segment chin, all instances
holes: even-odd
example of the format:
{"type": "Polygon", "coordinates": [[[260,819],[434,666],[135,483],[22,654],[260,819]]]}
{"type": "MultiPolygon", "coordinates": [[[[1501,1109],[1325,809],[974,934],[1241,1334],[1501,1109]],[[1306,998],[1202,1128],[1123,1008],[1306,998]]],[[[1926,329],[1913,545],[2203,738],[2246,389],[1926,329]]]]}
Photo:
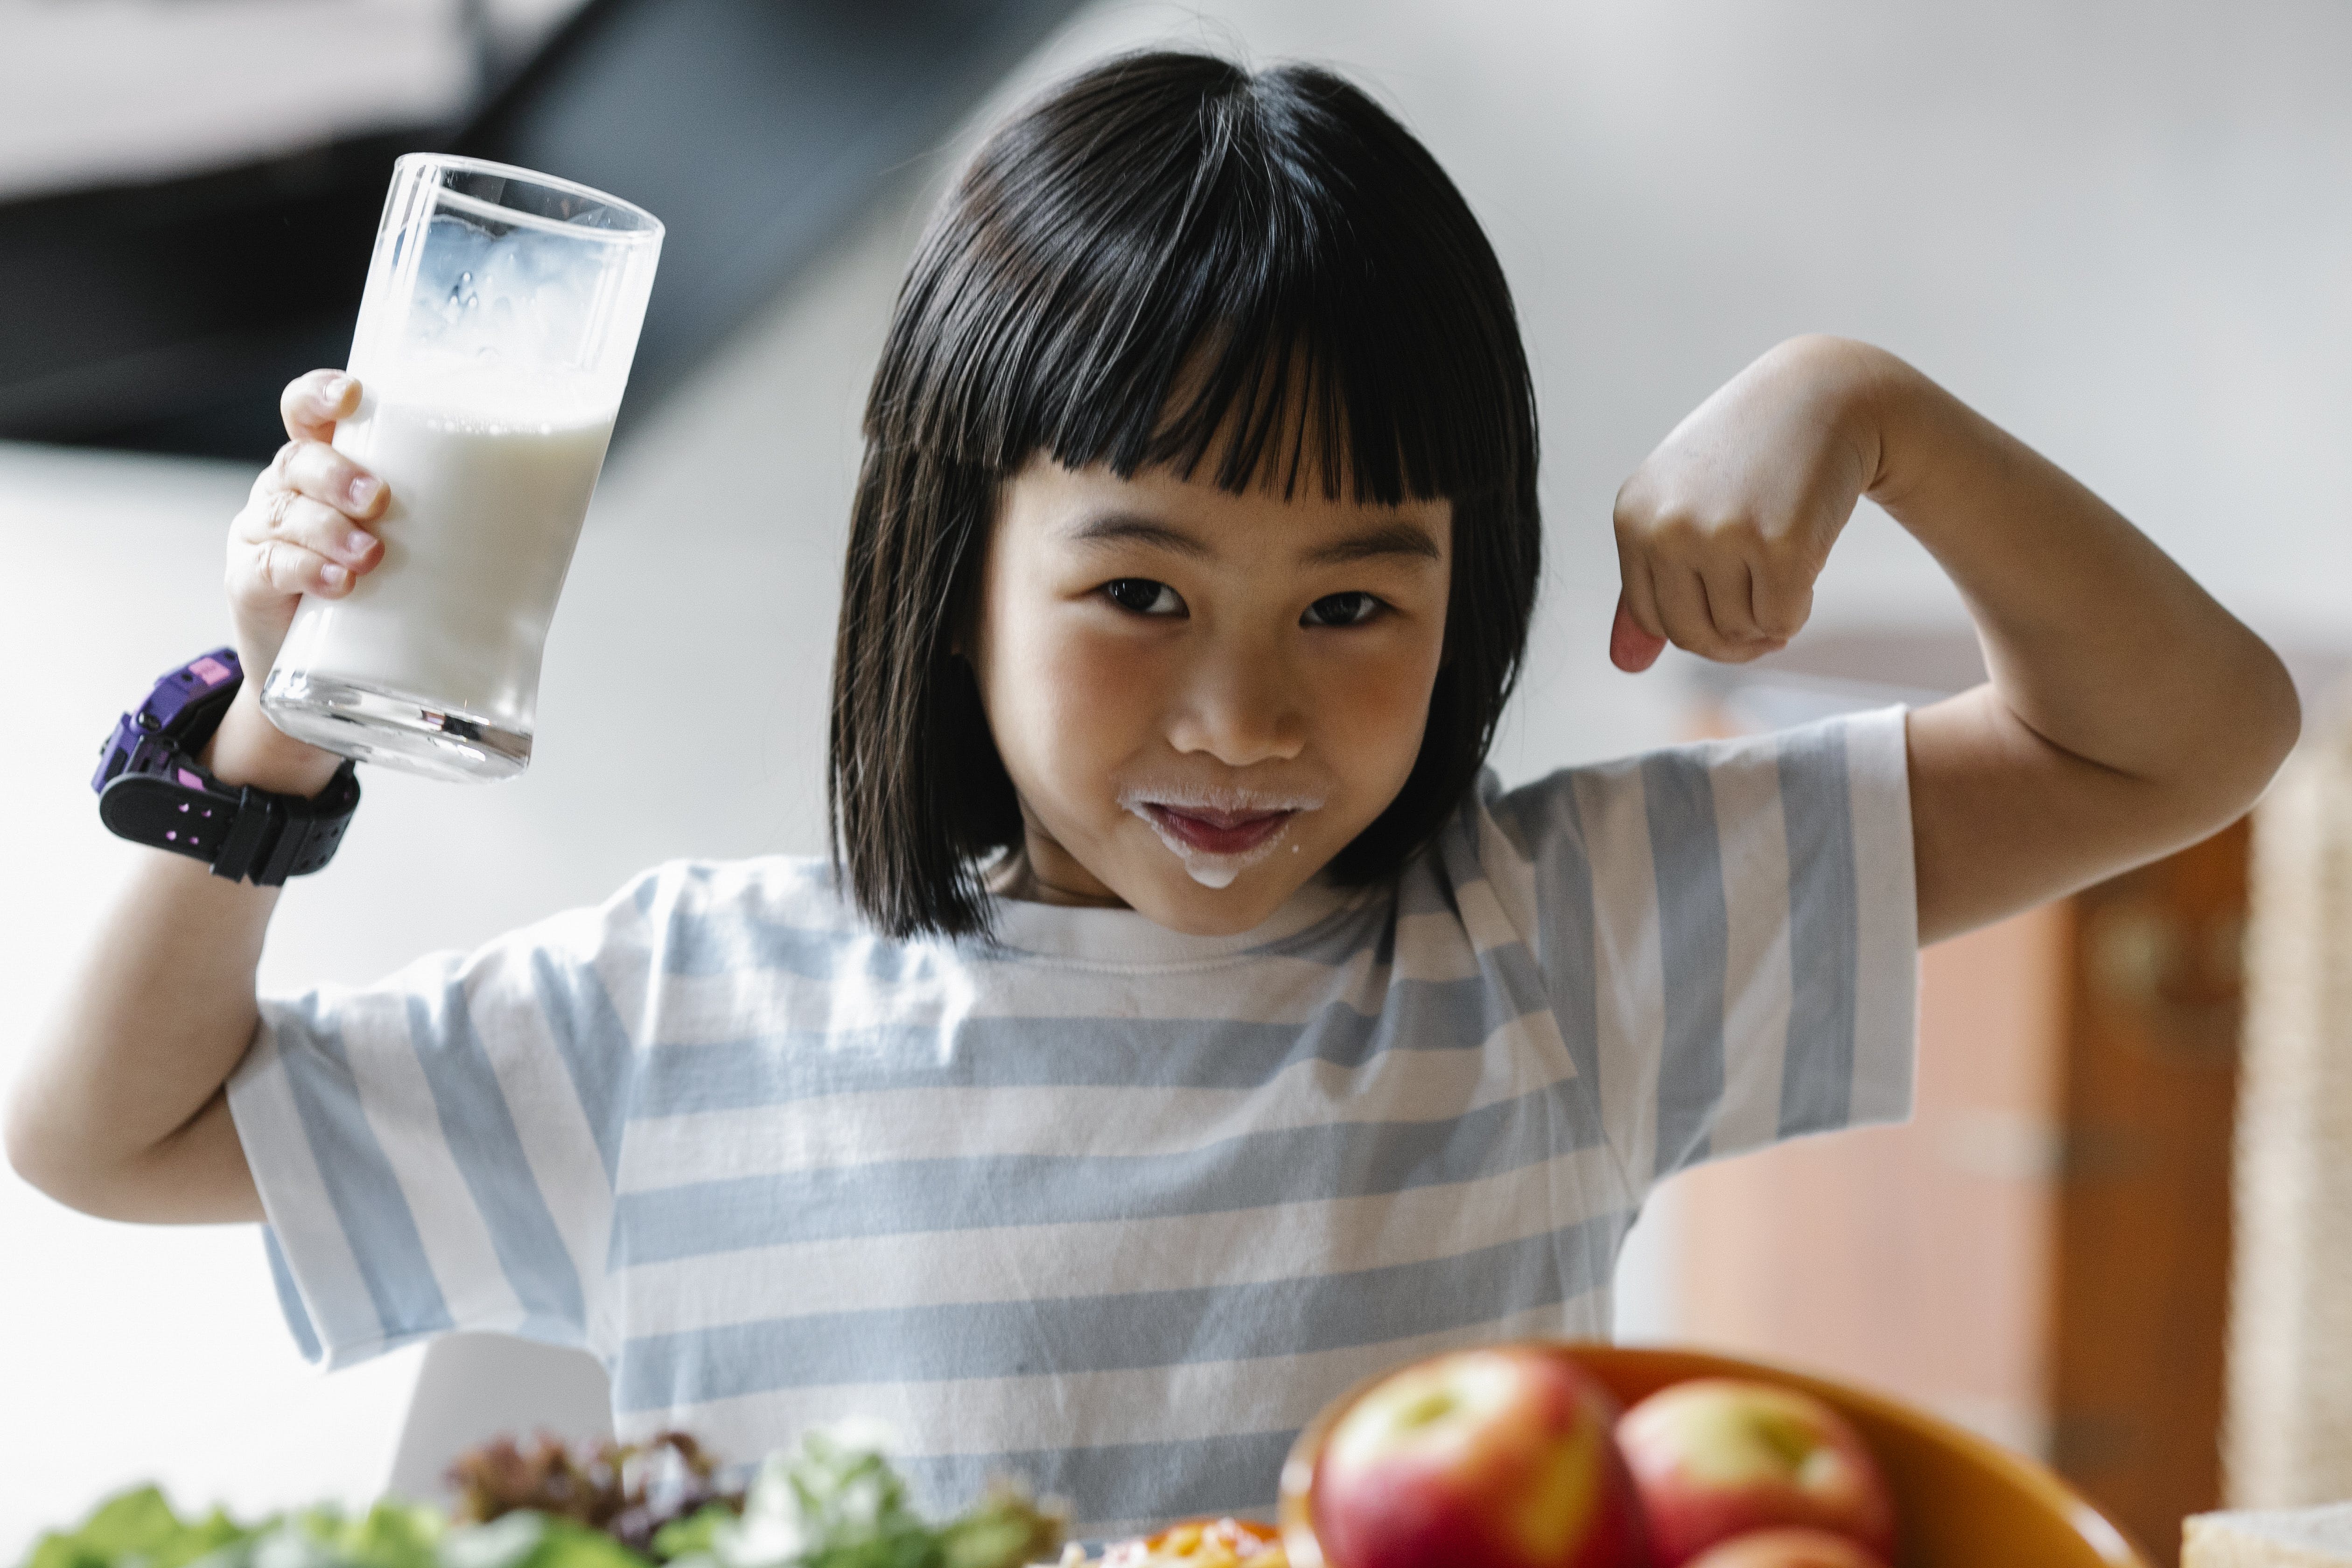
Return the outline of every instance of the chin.
{"type": "Polygon", "coordinates": [[[1232,884],[1219,889],[1195,881],[1180,864],[1151,870],[1149,885],[1127,899],[1129,906],[1161,926],[1186,935],[1214,937],[1239,935],[1257,927],[1274,915],[1307,879],[1277,875],[1276,866],[1264,865],[1241,872],[1232,884]]]}

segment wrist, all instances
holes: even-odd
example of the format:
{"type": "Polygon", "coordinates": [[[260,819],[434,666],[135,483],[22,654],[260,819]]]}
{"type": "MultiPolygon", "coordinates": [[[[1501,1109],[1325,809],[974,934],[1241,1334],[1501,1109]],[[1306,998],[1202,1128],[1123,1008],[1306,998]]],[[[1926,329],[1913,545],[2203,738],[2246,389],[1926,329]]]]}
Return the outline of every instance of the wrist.
{"type": "Polygon", "coordinates": [[[249,680],[238,691],[196,760],[226,786],[250,785],[269,792],[310,798],[326,787],[344,758],[288,736],[276,728],[260,707],[256,686],[249,680]]]}

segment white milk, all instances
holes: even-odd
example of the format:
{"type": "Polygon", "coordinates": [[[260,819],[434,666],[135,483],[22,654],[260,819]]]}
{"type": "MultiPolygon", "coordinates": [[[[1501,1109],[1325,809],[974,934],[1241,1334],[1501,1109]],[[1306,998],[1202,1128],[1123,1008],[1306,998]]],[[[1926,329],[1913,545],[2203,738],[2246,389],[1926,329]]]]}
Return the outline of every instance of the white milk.
{"type": "Polygon", "coordinates": [[[450,398],[376,396],[371,388],[361,416],[340,424],[333,445],[384,480],[393,499],[373,528],[383,542],[383,558],[340,599],[304,596],[276,666],[347,683],[438,710],[454,711],[526,738],[531,733],[542,647],[612,430],[614,410],[544,421],[487,418],[450,398]]]}

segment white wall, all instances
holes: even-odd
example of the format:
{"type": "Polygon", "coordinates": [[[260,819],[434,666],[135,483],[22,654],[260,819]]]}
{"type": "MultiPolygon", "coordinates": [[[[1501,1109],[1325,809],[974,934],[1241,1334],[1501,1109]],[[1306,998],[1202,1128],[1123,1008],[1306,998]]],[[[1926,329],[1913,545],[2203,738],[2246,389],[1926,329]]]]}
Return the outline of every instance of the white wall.
{"type": "MultiPolygon", "coordinates": [[[[1373,88],[1426,139],[1486,221],[1517,291],[1544,404],[1550,569],[1530,675],[1496,761],[1507,778],[1670,737],[1673,671],[1632,680],[1604,663],[1614,574],[1604,520],[1616,483],[1685,410],[1753,354],[1792,331],[1847,331],[1900,351],[2103,489],[2259,628],[2300,641],[2339,640],[2352,605],[2352,112],[2339,89],[2352,14],[2325,0],[2238,8],[2013,0],[1967,7],[1693,0],[1609,5],[1539,0],[1228,0],[1204,8],[1115,4],[1087,14],[1024,77],[1031,84],[1116,45],[1157,38],[1339,62],[1373,88]]],[[[289,890],[263,964],[265,989],[373,978],[428,948],[462,946],[559,907],[596,899],[659,858],[815,849],[821,842],[824,689],[858,402],[931,167],[612,458],[549,647],[537,762],[523,780],[484,790],[369,773],[367,802],[334,868],[289,890]]],[[[0,1175],[0,1551],[131,1478],[161,1475],[185,1501],[222,1497],[241,1507],[372,1490],[383,1475],[411,1368],[406,1358],[315,1381],[284,1340],[254,1237],[239,1231],[137,1232],[79,1219],[0,1175]]],[[[225,637],[217,587],[223,531],[250,477],[234,468],[18,449],[0,453],[0,616],[16,654],[11,754],[0,795],[17,897],[0,903],[0,1064],[11,1060],[131,850],[99,828],[85,785],[100,735],[161,668],[225,637]]],[[[1858,519],[1822,586],[1819,617],[1841,626],[1957,616],[1957,602],[1919,552],[1881,518],[1858,519]]],[[[1655,1268],[1640,1279],[1641,1324],[1671,1326],[1655,1268]]]]}

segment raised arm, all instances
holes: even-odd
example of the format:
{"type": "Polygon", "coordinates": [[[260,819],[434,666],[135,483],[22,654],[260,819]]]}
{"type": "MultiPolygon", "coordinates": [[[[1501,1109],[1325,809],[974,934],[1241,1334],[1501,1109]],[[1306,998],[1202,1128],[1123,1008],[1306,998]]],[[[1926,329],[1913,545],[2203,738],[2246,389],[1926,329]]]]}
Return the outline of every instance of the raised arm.
{"type": "MultiPolygon", "coordinates": [[[[163,1223],[257,1220],[264,1216],[223,1088],[251,1044],[258,1016],[255,974],[279,889],[215,877],[205,864],[158,849],[142,849],[55,1000],[13,1085],[5,1122],[7,1157],[25,1179],[64,1204],[111,1219],[163,1223]]],[[[362,522],[383,512],[385,489],[327,445],[335,422],[355,407],[359,390],[348,378],[320,371],[288,386],[282,407],[290,438],[231,526],[226,582],[241,662],[249,674],[199,760],[223,782],[310,797],[325,786],[341,759],[280,734],[259,709],[257,694],[304,592],[339,596],[382,559],[378,542],[362,522]]]]}
{"type": "Polygon", "coordinates": [[[2199,840],[2248,809],[2294,744],[2301,721],[2294,691],[2277,657],[2135,528],[2079,483],[1893,355],[1851,341],[1811,336],[1783,343],[1748,367],[1679,425],[1620,491],[1615,520],[1625,585],[1612,655],[1626,669],[1646,668],[1666,639],[1712,659],[1740,661],[1783,646],[1810,615],[1812,584],[1860,495],[1869,494],[1926,547],[1958,587],[1979,630],[1991,680],[1913,714],[1908,724],[1920,940],[1954,935],[2199,840]]]}

